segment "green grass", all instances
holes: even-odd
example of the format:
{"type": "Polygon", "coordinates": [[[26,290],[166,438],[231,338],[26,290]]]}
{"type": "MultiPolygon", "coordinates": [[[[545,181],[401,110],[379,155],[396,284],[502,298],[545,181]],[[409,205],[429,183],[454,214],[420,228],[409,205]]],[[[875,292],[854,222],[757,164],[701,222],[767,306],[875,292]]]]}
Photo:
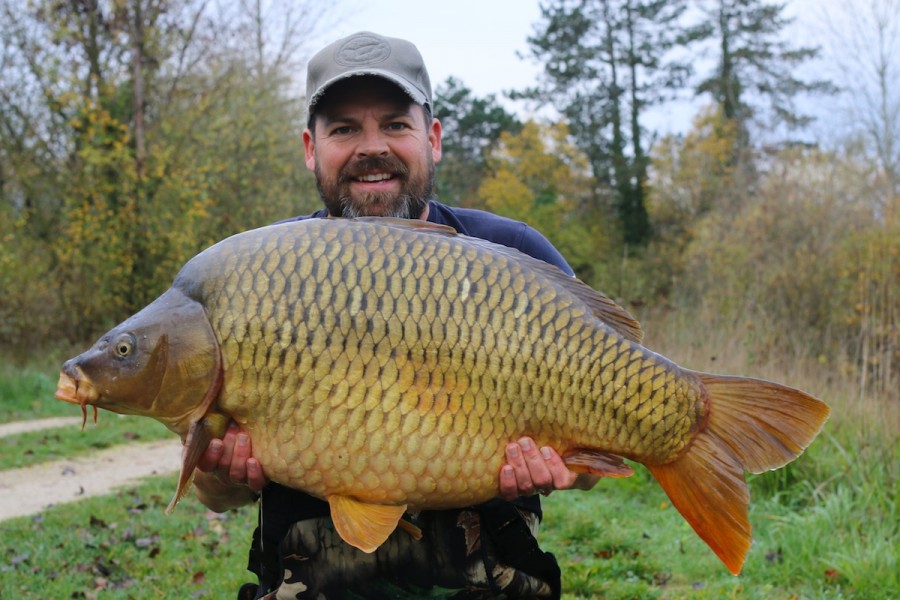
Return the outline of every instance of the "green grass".
{"type": "Polygon", "coordinates": [[[0,367],[0,423],[22,420],[62,416],[80,416],[80,411],[77,406],[57,400],[54,396],[56,388],[56,374],[50,375],[44,372],[26,368],[18,369],[9,366],[0,367]]]}
{"type": "MultiPolygon", "coordinates": [[[[175,434],[169,431],[160,423],[150,419],[133,416],[122,416],[103,411],[95,426],[90,419],[83,432],[79,425],[24,433],[0,438],[0,465],[7,469],[27,466],[47,461],[56,460],[135,441],[148,441],[169,438],[174,438],[175,434]]],[[[76,412],[80,415],[80,411],[75,407],[76,412]]]]}
{"type": "Polygon", "coordinates": [[[0,522],[0,589],[5,597],[30,598],[102,598],[106,599],[199,598],[233,598],[241,583],[252,580],[252,575],[245,571],[249,541],[256,520],[254,507],[219,515],[209,512],[193,498],[183,499],[171,516],[163,513],[174,486],[174,477],[149,478],[143,485],[126,488],[110,496],[88,499],[47,510],[36,517],[26,517],[0,522]]]}

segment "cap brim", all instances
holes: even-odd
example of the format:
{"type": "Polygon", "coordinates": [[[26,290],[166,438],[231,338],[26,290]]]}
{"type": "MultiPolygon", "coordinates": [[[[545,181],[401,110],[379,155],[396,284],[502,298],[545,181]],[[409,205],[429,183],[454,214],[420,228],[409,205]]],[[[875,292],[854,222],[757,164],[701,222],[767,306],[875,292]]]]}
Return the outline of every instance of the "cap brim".
{"type": "Polygon", "coordinates": [[[377,76],[388,80],[400,87],[413,101],[420,105],[424,105],[429,104],[428,100],[424,93],[407,80],[393,73],[377,69],[361,69],[355,71],[342,73],[342,74],[327,81],[319,87],[313,96],[307,100],[307,108],[310,113],[317,103],[330,87],[339,82],[355,76],[377,76]]]}

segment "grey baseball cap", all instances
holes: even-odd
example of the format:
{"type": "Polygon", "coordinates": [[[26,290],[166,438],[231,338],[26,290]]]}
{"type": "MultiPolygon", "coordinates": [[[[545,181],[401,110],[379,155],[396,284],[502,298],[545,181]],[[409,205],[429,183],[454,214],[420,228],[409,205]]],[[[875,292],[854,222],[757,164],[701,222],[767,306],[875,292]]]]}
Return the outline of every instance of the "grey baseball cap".
{"type": "Polygon", "coordinates": [[[422,57],[416,46],[406,40],[382,36],[371,32],[359,32],[331,43],[312,57],[307,66],[307,109],[309,116],[313,113],[315,105],[331,85],[353,76],[370,75],[384,78],[396,84],[418,104],[432,107],[432,91],[429,76],[422,57]]]}

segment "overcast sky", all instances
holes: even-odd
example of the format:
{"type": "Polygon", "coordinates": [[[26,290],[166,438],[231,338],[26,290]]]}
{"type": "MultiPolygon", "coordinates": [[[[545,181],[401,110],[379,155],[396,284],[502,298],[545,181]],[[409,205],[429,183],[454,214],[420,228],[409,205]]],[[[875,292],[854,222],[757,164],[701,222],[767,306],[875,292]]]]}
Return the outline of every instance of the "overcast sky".
{"type": "MultiPolygon", "coordinates": [[[[434,86],[438,85],[452,75],[458,78],[479,97],[494,93],[501,101],[503,92],[513,89],[523,89],[534,84],[541,68],[526,58],[520,58],[517,53],[527,56],[527,37],[532,34],[540,16],[538,0],[442,0],[438,2],[426,0],[343,0],[335,6],[336,12],[344,14],[322,36],[320,45],[362,30],[368,30],[385,35],[404,38],[416,44],[423,55],[434,86]]],[[[821,28],[822,14],[829,6],[847,0],[789,0],[786,13],[797,18],[788,34],[788,38],[804,45],[822,45],[821,28]]],[[[665,112],[646,124],[661,133],[686,130],[701,101],[692,99],[688,102],[667,105],[665,112]]],[[[507,107],[522,111],[522,107],[503,101],[507,107]]],[[[813,108],[821,108],[824,102],[816,99],[813,108]]],[[[823,77],[828,75],[814,73],[813,76],[823,77]]]]}
{"type": "Polygon", "coordinates": [[[423,55],[434,87],[452,75],[463,81],[478,96],[500,94],[505,90],[525,87],[533,82],[539,70],[533,63],[518,58],[516,52],[527,52],[526,37],[532,33],[532,25],[539,20],[540,13],[537,0],[446,0],[439,2],[408,0],[382,0],[364,3],[350,0],[349,6],[358,6],[359,10],[339,22],[331,37],[336,39],[364,29],[388,36],[404,38],[414,43],[423,55]]]}

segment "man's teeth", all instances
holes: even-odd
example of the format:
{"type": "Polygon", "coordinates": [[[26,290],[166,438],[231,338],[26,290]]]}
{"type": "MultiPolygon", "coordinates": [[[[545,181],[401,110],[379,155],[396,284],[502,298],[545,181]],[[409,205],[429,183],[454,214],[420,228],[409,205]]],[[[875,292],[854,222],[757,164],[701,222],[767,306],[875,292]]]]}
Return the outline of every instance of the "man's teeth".
{"type": "Polygon", "coordinates": [[[357,178],[359,181],[372,182],[387,180],[392,178],[392,175],[384,173],[379,174],[375,174],[363,175],[357,178]]]}

